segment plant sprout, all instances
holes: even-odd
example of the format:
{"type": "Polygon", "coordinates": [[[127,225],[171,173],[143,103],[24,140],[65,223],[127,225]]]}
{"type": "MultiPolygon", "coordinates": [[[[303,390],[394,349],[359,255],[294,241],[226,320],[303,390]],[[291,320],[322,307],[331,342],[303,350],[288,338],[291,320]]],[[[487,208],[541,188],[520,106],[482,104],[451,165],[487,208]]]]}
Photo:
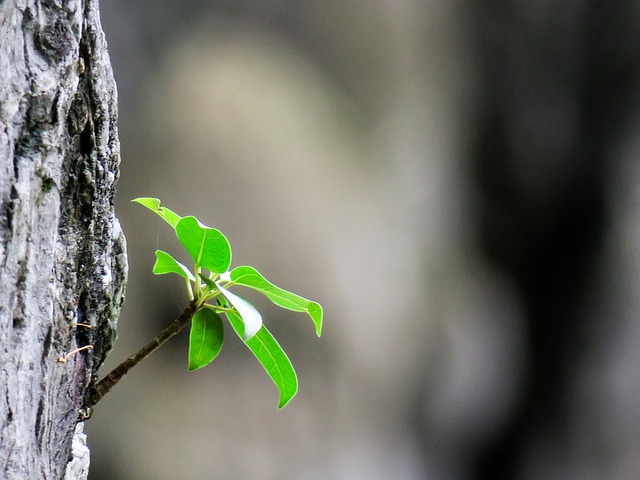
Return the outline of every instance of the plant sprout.
{"type": "Polygon", "coordinates": [[[131,356],[90,389],[89,406],[95,405],[127,372],[191,322],[189,342],[188,370],[196,370],[210,364],[220,353],[224,340],[224,329],[221,315],[226,317],[233,330],[251,351],[278,388],[280,397],[278,408],[284,407],[297,393],[298,382],[295,370],[285,352],[263,323],[261,315],[251,303],[229,289],[236,287],[244,287],[258,291],[276,305],[285,309],[308,314],[314,325],[318,338],[322,332],[323,312],[321,305],[276,286],[251,266],[240,266],[230,269],[232,254],[229,240],[218,230],[204,225],[194,216],[181,217],[160,203],[160,199],[144,197],[132,200],[154,212],[173,228],[178,239],[193,261],[191,270],[165,251],[157,250],[153,273],[159,275],[172,273],[183,277],[190,302],[181,315],[159,335],[137,353],[131,356]]]}

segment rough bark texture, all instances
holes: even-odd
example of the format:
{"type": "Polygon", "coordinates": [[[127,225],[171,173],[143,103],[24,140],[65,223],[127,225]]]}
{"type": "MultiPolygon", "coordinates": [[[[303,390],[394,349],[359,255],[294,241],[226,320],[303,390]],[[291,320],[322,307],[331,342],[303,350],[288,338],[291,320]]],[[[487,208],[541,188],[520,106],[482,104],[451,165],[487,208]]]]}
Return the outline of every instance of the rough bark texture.
{"type": "Polygon", "coordinates": [[[0,476],[4,479],[39,479],[86,478],[88,459],[81,428],[76,429],[87,388],[115,338],[115,326],[123,298],[126,275],[125,241],[114,213],[113,199],[119,170],[119,144],[116,127],[116,91],[100,21],[97,0],[5,0],[0,3],[0,476]],[[92,344],[94,348],[71,357],[67,363],[58,363],[56,359],[77,347],[92,344]]]}

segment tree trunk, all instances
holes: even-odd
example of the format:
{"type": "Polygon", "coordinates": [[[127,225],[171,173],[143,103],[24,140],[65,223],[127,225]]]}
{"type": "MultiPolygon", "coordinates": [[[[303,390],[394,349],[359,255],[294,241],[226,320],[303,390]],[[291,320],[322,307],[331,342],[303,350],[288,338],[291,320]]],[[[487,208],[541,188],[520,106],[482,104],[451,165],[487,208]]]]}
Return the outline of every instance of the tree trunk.
{"type": "Polygon", "coordinates": [[[86,479],[89,454],[82,442],[82,423],[78,425],[87,388],[115,339],[115,326],[124,295],[127,268],[124,238],[114,213],[115,183],[119,174],[119,144],[116,126],[116,91],[100,21],[97,0],[5,0],[0,3],[0,476],[4,479],[86,479]],[[56,359],[86,344],[94,347],[70,356],[65,364],[56,359]]]}

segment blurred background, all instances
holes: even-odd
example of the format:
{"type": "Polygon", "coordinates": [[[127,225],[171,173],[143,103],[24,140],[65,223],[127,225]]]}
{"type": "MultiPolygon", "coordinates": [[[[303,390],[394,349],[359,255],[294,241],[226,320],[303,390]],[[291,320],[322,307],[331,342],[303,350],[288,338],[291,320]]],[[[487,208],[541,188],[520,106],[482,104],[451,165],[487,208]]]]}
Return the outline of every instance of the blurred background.
{"type": "Polygon", "coordinates": [[[181,280],[151,275],[156,247],[179,255],[180,249],[164,222],[129,200],[139,196],[156,196],[179,214],[193,214],[226,233],[234,249],[234,265],[252,264],[275,283],[324,304],[326,329],[319,340],[306,316],[282,311],[249,294],[299,371],[300,394],[283,411],[277,411],[278,392],[255,359],[229,329],[222,355],[209,367],[187,372],[187,333],[181,334],[134,370],[102,401],[86,426],[91,450],[91,479],[434,479],[438,480],[567,479],[640,479],[640,10],[637,1],[576,1],[258,0],[102,0],[102,16],[119,91],[122,166],[117,211],[129,244],[130,277],[117,343],[102,371],[103,375],[150,339],[179,314],[187,301],[181,280]]]}

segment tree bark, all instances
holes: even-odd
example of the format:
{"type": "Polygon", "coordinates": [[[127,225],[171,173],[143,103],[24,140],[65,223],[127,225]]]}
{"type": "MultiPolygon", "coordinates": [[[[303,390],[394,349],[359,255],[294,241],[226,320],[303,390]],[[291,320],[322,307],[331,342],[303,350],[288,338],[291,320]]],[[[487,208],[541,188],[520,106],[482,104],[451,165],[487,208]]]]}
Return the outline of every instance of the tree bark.
{"type": "Polygon", "coordinates": [[[116,89],[100,22],[98,0],[5,0],[0,3],[0,476],[4,479],[86,479],[89,453],[83,444],[82,425],[78,423],[88,388],[115,339],[116,322],[123,301],[127,267],[124,238],[114,213],[115,184],[119,174],[116,89]],[[75,348],[93,344],[93,348],[71,356],[65,364],[55,361],[75,348]]]}

